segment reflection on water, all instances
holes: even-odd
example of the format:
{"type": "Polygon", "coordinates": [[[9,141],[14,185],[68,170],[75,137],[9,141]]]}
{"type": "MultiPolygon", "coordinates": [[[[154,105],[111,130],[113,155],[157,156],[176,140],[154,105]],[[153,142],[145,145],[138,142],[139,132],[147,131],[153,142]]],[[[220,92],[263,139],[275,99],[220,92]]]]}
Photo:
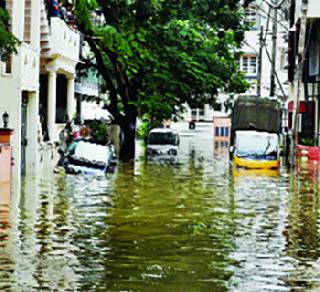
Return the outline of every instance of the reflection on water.
{"type": "Polygon", "coordinates": [[[214,149],[211,126],[197,126],[196,132],[181,129],[181,141],[179,163],[175,164],[145,161],[141,145],[135,162],[120,165],[117,173],[99,177],[79,176],[45,173],[37,177],[28,177],[20,183],[15,184],[11,199],[10,215],[7,202],[0,202],[0,233],[1,237],[0,278],[0,290],[19,291],[108,291],[138,291],[142,290],[175,291],[299,291],[320,289],[319,192],[319,175],[314,165],[288,175],[284,169],[278,174],[244,172],[235,175],[229,166],[227,148],[214,149]]]}

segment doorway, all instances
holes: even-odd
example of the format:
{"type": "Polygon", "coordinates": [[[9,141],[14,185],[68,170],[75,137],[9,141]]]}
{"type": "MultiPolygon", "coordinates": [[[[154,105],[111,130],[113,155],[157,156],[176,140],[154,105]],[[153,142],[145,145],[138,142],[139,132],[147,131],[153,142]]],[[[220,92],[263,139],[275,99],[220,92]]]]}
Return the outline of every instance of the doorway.
{"type": "Polygon", "coordinates": [[[21,111],[21,173],[23,176],[26,172],[26,150],[28,142],[27,139],[27,114],[28,96],[28,92],[23,90],[22,94],[21,111]]]}

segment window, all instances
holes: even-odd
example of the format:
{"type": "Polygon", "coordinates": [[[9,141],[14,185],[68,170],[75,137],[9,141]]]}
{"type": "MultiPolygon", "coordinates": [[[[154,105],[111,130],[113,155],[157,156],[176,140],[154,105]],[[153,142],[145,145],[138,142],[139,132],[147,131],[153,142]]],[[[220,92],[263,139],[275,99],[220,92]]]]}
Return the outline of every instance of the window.
{"type": "Polygon", "coordinates": [[[249,74],[256,74],[257,72],[257,57],[255,56],[242,56],[241,58],[242,60],[240,68],[242,72],[249,74]]]}
{"type": "Polygon", "coordinates": [[[221,137],[224,137],[224,129],[225,131],[224,127],[221,127],[220,131],[221,129],[220,133],[221,137]]]}
{"type": "Polygon", "coordinates": [[[225,127],[225,137],[229,137],[229,127],[225,127]]]}
{"type": "Polygon", "coordinates": [[[257,73],[257,62],[256,57],[249,57],[249,63],[250,61],[249,68],[249,72],[252,73],[257,73]]]}
{"type": "Polygon", "coordinates": [[[177,145],[178,138],[176,134],[175,133],[167,132],[169,133],[163,132],[154,132],[150,134],[148,138],[148,144],[153,145],[177,145]]]}
{"type": "Polygon", "coordinates": [[[7,74],[11,74],[12,72],[12,56],[9,56],[6,61],[5,64],[5,73],[7,74]]]}
{"type": "Polygon", "coordinates": [[[196,119],[197,117],[197,110],[196,109],[192,109],[191,112],[191,117],[192,119],[196,119]]]}
{"type": "Polygon", "coordinates": [[[202,109],[199,109],[199,116],[204,116],[205,110],[204,112],[204,108],[200,108],[202,109]]]}
{"type": "Polygon", "coordinates": [[[248,72],[248,57],[243,57],[242,60],[242,69],[240,69],[244,72],[248,72]]]}
{"type": "Polygon", "coordinates": [[[257,27],[256,23],[257,19],[257,7],[255,1],[252,1],[249,5],[245,10],[245,23],[251,25],[253,30],[255,30],[257,27]]]}
{"type": "Polygon", "coordinates": [[[245,17],[246,15],[245,21],[248,23],[253,24],[251,23],[255,24],[256,20],[256,11],[254,7],[253,6],[248,8],[245,11],[245,17]]]}
{"type": "Polygon", "coordinates": [[[215,127],[215,136],[218,137],[219,137],[219,127],[215,127]]]}

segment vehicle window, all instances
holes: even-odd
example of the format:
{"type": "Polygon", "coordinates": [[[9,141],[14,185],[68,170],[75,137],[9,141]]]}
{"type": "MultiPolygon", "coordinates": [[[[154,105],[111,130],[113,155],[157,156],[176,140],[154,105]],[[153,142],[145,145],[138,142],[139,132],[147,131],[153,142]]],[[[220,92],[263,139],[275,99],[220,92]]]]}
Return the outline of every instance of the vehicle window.
{"type": "Polygon", "coordinates": [[[240,156],[251,156],[249,155],[258,156],[276,156],[277,154],[277,137],[265,136],[240,136],[242,137],[237,137],[236,144],[236,154],[240,156]]]}
{"type": "Polygon", "coordinates": [[[148,143],[151,145],[177,145],[177,135],[173,133],[151,133],[149,136],[148,143]]]}

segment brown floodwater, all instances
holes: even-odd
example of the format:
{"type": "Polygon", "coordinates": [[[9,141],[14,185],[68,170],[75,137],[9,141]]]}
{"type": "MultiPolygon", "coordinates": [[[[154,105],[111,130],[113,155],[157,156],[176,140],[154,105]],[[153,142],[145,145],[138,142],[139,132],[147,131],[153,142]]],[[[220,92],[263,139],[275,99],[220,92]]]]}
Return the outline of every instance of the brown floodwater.
{"type": "Polygon", "coordinates": [[[20,182],[15,182],[10,201],[0,200],[0,291],[320,291],[320,221],[318,168],[315,164],[304,165],[300,171],[287,172],[283,167],[279,174],[270,172],[261,173],[241,172],[235,176],[229,164],[226,148],[215,148],[212,138],[212,127],[208,125],[197,126],[196,131],[190,132],[185,125],[180,125],[181,135],[180,155],[177,163],[146,160],[143,146],[138,142],[137,157],[134,162],[120,165],[115,173],[104,176],[78,176],[48,173],[26,177],[20,182]]]}

